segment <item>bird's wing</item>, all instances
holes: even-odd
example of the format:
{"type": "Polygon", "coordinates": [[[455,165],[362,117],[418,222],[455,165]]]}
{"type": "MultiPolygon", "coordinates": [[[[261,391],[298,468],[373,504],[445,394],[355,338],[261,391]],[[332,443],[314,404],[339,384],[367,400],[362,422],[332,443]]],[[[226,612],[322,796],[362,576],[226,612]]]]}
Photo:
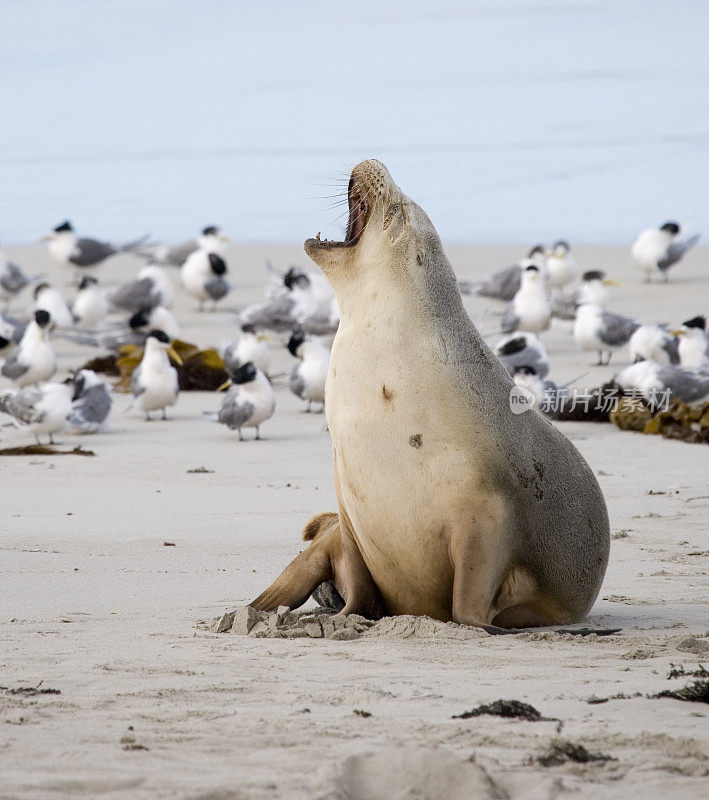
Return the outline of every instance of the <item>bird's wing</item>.
{"type": "Polygon", "coordinates": [[[115,306],[130,311],[137,311],[144,308],[153,308],[159,304],[160,296],[152,279],[147,277],[120,286],[109,295],[109,300],[115,306]]]}
{"type": "Polygon", "coordinates": [[[601,325],[598,334],[598,338],[605,344],[612,346],[621,346],[627,342],[638,327],[640,327],[640,323],[634,320],[612,312],[604,311],[601,314],[601,325]]]}
{"type": "Polygon", "coordinates": [[[702,234],[696,234],[691,237],[683,241],[674,242],[669,246],[666,257],[658,262],[658,268],[663,271],[668,269],[677,262],[692,248],[697,244],[702,234]]]}
{"type": "Polygon", "coordinates": [[[290,293],[268,303],[251,305],[242,310],[239,316],[241,324],[250,324],[258,328],[265,328],[280,332],[292,330],[297,327],[297,323],[292,314],[294,303],[290,293]]]}
{"type": "Polygon", "coordinates": [[[675,365],[679,364],[679,339],[674,336],[666,336],[661,347],[665,352],[670,360],[670,364],[675,365]]]}
{"type": "Polygon", "coordinates": [[[295,365],[291,373],[289,385],[292,392],[302,399],[305,399],[305,382],[300,372],[301,363],[295,365]]]}
{"type": "Polygon", "coordinates": [[[78,266],[91,266],[118,252],[114,246],[108,243],[86,238],[81,238],[76,241],[76,246],[72,255],[68,258],[69,262],[78,266]]]}
{"type": "Polygon", "coordinates": [[[16,350],[9,355],[5,360],[0,371],[1,374],[10,379],[14,380],[26,373],[29,368],[26,364],[19,359],[19,354],[16,350]]]}
{"type": "Polygon", "coordinates": [[[552,309],[552,313],[554,317],[561,319],[573,320],[575,317],[579,296],[578,287],[569,287],[569,288],[552,293],[550,301],[552,309]]]}
{"type": "Polygon", "coordinates": [[[461,293],[475,294],[505,301],[510,301],[519,289],[521,281],[521,266],[514,265],[477,281],[464,281],[459,283],[461,293]]]}
{"type": "Polygon", "coordinates": [[[519,316],[514,311],[512,307],[508,307],[503,316],[501,322],[501,331],[508,333],[515,331],[519,322],[519,316]]]}
{"type": "Polygon", "coordinates": [[[168,249],[165,254],[164,260],[176,266],[182,266],[190,254],[198,249],[198,244],[195,240],[191,240],[180,245],[178,245],[168,249]]]}
{"type": "Polygon", "coordinates": [[[36,388],[27,388],[20,391],[9,393],[0,398],[0,409],[12,416],[19,421],[28,424],[35,422],[41,422],[45,415],[37,412],[36,407],[37,403],[42,399],[42,393],[40,389],[36,388]]]}
{"type": "Polygon", "coordinates": [[[132,374],[131,379],[131,393],[136,397],[137,397],[146,391],[146,387],[140,382],[141,365],[139,364],[135,369],[132,374]]]}
{"type": "Polygon", "coordinates": [[[254,403],[246,401],[239,402],[238,391],[232,395],[227,395],[218,413],[218,421],[232,429],[236,429],[242,427],[251,417],[254,411],[254,403]]]}
{"type": "Polygon", "coordinates": [[[7,262],[5,271],[0,278],[0,285],[7,291],[14,294],[19,292],[29,283],[28,279],[17,265],[11,262],[7,262]]]}
{"type": "Polygon", "coordinates": [[[692,403],[704,399],[709,393],[709,376],[700,375],[677,367],[665,366],[659,369],[657,374],[658,378],[671,392],[672,396],[686,403],[692,403]]]}
{"type": "Polygon", "coordinates": [[[217,301],[221,299],[229,293],[231,287],[228,281],[222,278],[217,277],[206,281],[204,285],[205,290],[212,300],[217,301]]]}
{"type": "Polygon", "coordinates": [[[110,411],[112,403],[110,395],[104,385],[95,385],[88,388],[72,405],[72,413],[70,420],[73,424],[92,423],[102,423],[107,417],[110,411]]]}

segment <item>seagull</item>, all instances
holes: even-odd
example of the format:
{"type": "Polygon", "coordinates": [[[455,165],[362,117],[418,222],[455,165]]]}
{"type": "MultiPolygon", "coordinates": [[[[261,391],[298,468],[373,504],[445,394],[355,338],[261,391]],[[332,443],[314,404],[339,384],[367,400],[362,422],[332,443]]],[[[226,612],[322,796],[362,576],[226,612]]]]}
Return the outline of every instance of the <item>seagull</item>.
{"type": "Polygon", "coordinates": [[[534,401],[534,405],[538,410],[552,414],[558,410],[569,395],[568,386],[574,381],[559,387],[554,381],[542,378],[533,367],[521,366],[512,375],[515,385],[529,393],[534,401]]]}
{"type": "Polygon", "coordinates": [[[71,412],[68,416],[68,422],[74,433],[93,434],[102,428],[110,413],[112,401],[108,387],[94,371],[86,369],[80,369],[63,382],[72,389],[71,404],[71,412]]]}
{"type": "Polygon", "coordinates": [[[663,275],[665,283],[669,279],[669,268],[679,262],[688,251],[696,245],[700,238],[700,234],[696,234],[685,240],[679,240],[681,227],[678,223],[669,221],[658,228],[649,228],[642,231],[637,237],[631,247],[631,256],[638,267],[645,272],[647,283],[653,275],[663,275]]]}
{"type": "Polygon", "coordinates": [[[574,328],[574,337],[579,348],[585,351],[597,351],[599,355],[598,365],[609,364],[613,351],[626,345],[633,334],[640,327],[641,322],[612,312],[606,311],[593,303],[585,303],[578,308],[574,328]],[[607,361],[603,361],[604,352],[608,353],[607,361]]]}
{"type": "Polygon", "coordinates": [[[0,411],[11,416],[16,427],[33,432],[39,445],[41,433],[48,434],[50,444],[54,443],[53,434],[62,431],[66,426],[68,417],[72,409],[71,400],[72,388],[64,383],[47,383],[41,386],[23,388],[17,391],[9,390],[0,394],[0,411]]]}
{"type": "Polygon", "coordinates": [[[82,327],[94,327],[108,315],[110,307],[105,292],[94,276],[84,275],[79,285],[79,290],[72,306],[71,312],[75,323],[82,327]]]}
{"type": "Polygon", "coordinates": [[[674,332],[679,338],[678,350],[679,362],[683,367],[705,370],[709,367],[709,338],[706,333],[706,317],[699,315],[682,323],[682,327],[674,332]]]}
{"type": "Polygon", "coordinates": [[[234,368],[227,369],[230,378],[220,389],[231,386],[217,414],[207,414],[208,417],[228,426],[231,430],[238,429],[239,440],[243,441],[242,428],[251,427],[256,429],[255,439],[260,439],[260,425],[273,416],[276,407],[274,391],[267,377],[252,362],[248,361],[234,368]]]}
{"type": "Polygon", "coordinates": [[[537,244],[529,252],[526,259],[522,259],[519,263],[480,280],[459,282],[459,288],[462,294],[475,294],[508,302],[512,300],[520,287],[522,270],[531,265],[543,271],[546,267],[546,250],[543,245],[537,244]]]}
{"type": "Polygon", "coordinates": [[[172,342],[180,336],[180,327],[177,320],[171,311],[163,306],[160,305],[153,308],[144,308],[134,314],[129,320],[128,325],[131,331],[136,332],[142,332],[146,334],[151,330],[156,329],[163,330],[172,342]]]}
{"type": "Polygon", "coordinates": [[[578,267],[568,242],[564,240],[558,240],[552,247],[551,253],[548,254],[546,260],[547,282],[548,286],[552,289],[561,289],[576,279],[578,274],[578,267]]]}
{"type": "Polygon", "coordinates": [[[34,299],[34,310],[45,310],[51,317],[52,324],[58,327],[65,328],[73,327],[74,322],[74,318],[62,294],[55,288],[43,281],[36,286],[33,293],[34,299]]]}
{"type": "Polygon", "coordinates": [[[253,325],[243,324],[241,328],[241,336],[238,341],[230,344],[223,348],[222,355],[227,371],[231,368],[235,368],[248,362],[252,362],[259,371],[267,375],[269,371],[271,356],[268,345],[258,333],[253,325]]]}
{"type": "Polygon", "coordinates": [[[336,332],[339,324],[339,309],[331,288],[324,277],[313,273],[308,273],[296,267],[291,267],[285,275],[270,267],[272,275],[266,290],[269,302],[250,305],[240,311],[239,318],[241,324],[250,324],[258,330],[268,329],[277,332],[290,332],[297,330],[314,335],[330,335],[336,332]]]}
{"type": "Polygon", "coordinates": [[[321,414],[324,410],[325,392],[325,383],[329,366],[330,351],[314,339],[304,337],[302,333],[294,333],[291,337],[287,346],[290,353],[301,361],[293,368],[290,378],[290,388],[293,393],[303,400],[308,400],[306,411],[310,413],[312,402],[322,403],[321,414]]]}
{"type": "Polygon", "coordinates": [[[189,255],[181,267],[181,276],[183,285],[187,291],[200,302],[199,310],[203,312],[205,301],[212,300],[215,308],[218,301],[224,298],[231,291],[231,286],[224,276],[227,272],[227,265],[221,256],[216,253],[198,249],[189,255]]]}
{"type": "Polygon", "coordinates": [[[66,221],[40,240],[48,242],[48,250],[51,257],[61,266],[78,270],[96,267],[109,257],[120,253],[134,251],[147,243],[149,236],[145,235],[139,239],[123,244],[117,245],[88,238],[78,238],[70,222],[66,221]]]}
{"type": "Polygon", "coordinates": [[[551,295],[552,315],[558,318],[571,320],[575,319],[576,311],[579,306],[585,303],[591,303],[606,309],[610,293],[608,287],[616,287],[621,285],[617,282],[607,277],[605,272],[601,270],[590,270],[583,273],[580,283],[555,292],[551,295]]]}
{"type": "Polygon", "coordinates": [[[146,420],[151,421],[150,411],[162,410],[162,419],[167,419],[166,408],[175,404],[179,393],[178,375],[177,370],[170,364],[169,355],[181,366],[183,361],[172,347],[170,338],[162,330],[153,330],[148,334],[142,359],[132,375],[131,386],[133,401],[128,410],[136,407],[145,413],[146,420]]]}
{"type": "Polygon", "coordinates": [[[631,362],[647,360],[651,360],[664,365],[679,363],[678,345],[679,341],[675,334],[667,330],[666,326],[653,324],[641,324],[632,335],[629,341],[630,358],[631,362]]]}
{"type": "Polygon", "coordinates": [[[165,269],[155,264],[148,264],[139,271],[135,279],[121,285],[111,292],[109,296],[110,303],[116,308],[135,313],[145,308],[151,308],[161,305],[167,308],[172,308],[174,301],[174,289],[172,281],[165,269]]]}
{"type": "Polygon", "coordinates": [[[508,335],[495,346],[495,353],[511,375],[520,369],[525,368],[532,369],[536,375],[543,379],[547,376],[550,370],[550,360],[546,349],[538,337],[532,333],[522,333],[508,335]]]}
{"type": "Polygon", "coordinates": [[[638,392],[652,407],[660,404],[668,392],[670,397],[691,405],[700,405],[709,399],[709,376],[697,373],[679,366],[669,365],[662,365],[647,360],[634,363],[616,375],[614,379],[615,383],[626,392],[638,392]]]}
{"type": "Polygon", "coordinates": [[[8,259],[4,252],[0,251],[0,299],[7,307],[12,299],[22,291],[33,279],[28,278],[19,266],[8,259]]]}
{"type": "Polygon", "coordinates": [[[56,371],[56,356],[47,334],[51,321],[50,314],[45,310],[37,310],[34,314],[34,318],[28,325],[21,340],[15,349],[6,358],[0,369],[0,374],[14,381],[17,386],[21,388],[49,380],[56,371]]]}
{"type": "Polygon", "coordinates": [[[225,253],[227,244],[233,240],[224,234],[218,226],[211,225],[204,228],[197,238],[172,247],[161,247],[156,250],[156,260],[161,263],[173,266],[181,267],[189,256],[198,249],[215,253],[223,257],[225,253]]]}
{"type": "Polygon", "coordinates": [[[519,330],[536,333],[547,330],[551,323],[551,308],[545,285],[544,277],[537,266],[529,265],[522,271],[520,287],[502,318],[501,330],[506,333],[519,330]]]}

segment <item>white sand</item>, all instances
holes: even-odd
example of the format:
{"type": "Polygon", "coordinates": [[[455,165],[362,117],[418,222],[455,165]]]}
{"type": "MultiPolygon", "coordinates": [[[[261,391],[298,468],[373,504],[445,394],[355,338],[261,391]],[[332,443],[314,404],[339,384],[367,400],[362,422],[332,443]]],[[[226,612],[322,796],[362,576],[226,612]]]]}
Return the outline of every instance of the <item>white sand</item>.
{"type": "MultiPolygon", "coordinates": [[[[62,442],[93,449],[97,457],[0,457],[5,522],[0,540],[0,685],[12,688],[41,684],[62,693],[23,698],[0,690],[0,798],[265,798],[447,796],[451,772],[470,785],[470,797],[553,798],[573,789],[575,798],[696,798],[706,790],[709,771],[707,705],[641,697],[589,705],[591,695],[653,693],[688,682],[665,679],[671,664],[709,662],[707,578],[709,496],[706,448],[618,430],[609,425],[560,424],[597,473],[608,503],[614,538],[606,581],[587,624],[624,629],[618,636],[579,638],[545,632],[493,638],[477,630],[456,639],[445,626],[420,625],[414,636],[377,628],[354,642],[258,639],[213,633],[198,625],[258,595],[300,549],[300,530],[312,513],[335,508],[328,437],[321,415],[306,415],[281,381],[276,416],[261,429],[266,441],[239,443],[235,434],[200,417],[219,403],[214,394],[184,393],[168,421],[144,422],[139,414],[123,415],[129,398],[116,394],[111,433],[78,439],[64,434],[62,442]],[[527,762],[559,735],[617,760],[602,764],[544,767],[527,762]],[[451,716],[499,698],[522,700],[562,724],[483,717],[460,720],[451,716]],[[187,473],[204,465],[212,474],[187,473]]],[[[708,309],[707,249],[692,253],[667,286],[642,286],[623,249],[578,248],[583,268],[603,267],[622,281],[613,308],[673,324],[708,309]]],[[[289,258],[307,263],[299,245],[235,247],[231,261],[239,290],[224,303],[229,306],[260,299],[266,256],[285,266],[289,258]]],[[[582,385],[596,386],[614,370],[587,366],[592,357],[576,352],[567,323],[557,323],[544,338],[552,356],[552,377],[562,381],[587,371],[582,385]]],[[[185,339],[207,346],[234,332],[228,311],[200,315],[183,295],[177,304],[185,339]]],[[[447,248],[460,277],[471,277],[512,262],[518,248],[453,246],[447,248]]],[[[20,263],[65,283],[44,252],[33,247],[10,252],[20,263]]],[[[109,283],[133,275],[136,262],[121,256],[98,273],[109,283]]],[[[63,370],[94,355],[89,349],[57,342],[63,370]]],[[[0,448],[29,442],[27,435],[2,427],[0,448]]],[[[473,319],[489,305],[486,300],[466,300],[473,319]]],[[[290,355],[279,351],[273,368],[290,368],[290,355]]]]}

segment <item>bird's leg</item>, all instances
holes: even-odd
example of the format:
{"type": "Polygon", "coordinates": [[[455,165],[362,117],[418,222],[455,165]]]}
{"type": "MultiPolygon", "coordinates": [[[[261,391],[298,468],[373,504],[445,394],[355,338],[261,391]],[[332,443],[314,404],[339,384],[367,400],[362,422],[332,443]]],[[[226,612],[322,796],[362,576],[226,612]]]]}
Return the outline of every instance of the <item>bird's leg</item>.
{"type": "Polygon", "coordinates": [[[151,421],[150,411],[146,411],[145,414],[145,420],[147,421],[151,421]]]}
{"type": "Polygon", "coordinates": [[[598,366],[602,366],[603,364],[603,351],[599,350],[598,353],[598,360],[595,365],[598,366]]]}
{"type": "Polygon", "coordinates": [[[35,436],[36,444],[39,445],[41,444],[40,437],[39,433],[35,433],[35,436]]]}
{"type": "Polygon", "coordinates": [[[255,440],[260,440],[260,433],[259,426],[256,426],[256,431],[255,440]]]}
{"type": "Polygon", "coordinates": [[[49,444],[53,445],[54,443],[53,434],[51,431],[49,434],[49,444]]]}
{"type": "Polygon", "coordinates": [[[311,402],[309,399],[305,414],[306,413],[310,413],[311,411],[311,402]]]}
{"type": "Polygon", "coordinates": [[[238,428],[239,441],[244,441],[243,437],[242,430],[241,428],[238,428]]]}
{"type": "Polygon", "coordinates": [[[162,418],[163,420],[167,420],[167,416],[166,409],[167,408],[163,407],[162,412],[162,418]]]}
{"type": "Polygon", "coordinates": [[[610,361],[612,357],[613,352],[609,350],[608,352],[608,356],[606,361],[605,364],[608,365],[610,364],[610,361]]]}

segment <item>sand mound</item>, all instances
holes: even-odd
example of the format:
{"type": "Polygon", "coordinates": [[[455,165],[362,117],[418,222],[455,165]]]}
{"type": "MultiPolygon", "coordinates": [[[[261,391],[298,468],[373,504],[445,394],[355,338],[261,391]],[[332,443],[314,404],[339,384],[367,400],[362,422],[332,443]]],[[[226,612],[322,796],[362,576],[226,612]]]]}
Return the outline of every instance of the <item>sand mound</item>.
{"type": "Polygon", "coordinates": [[[501,800],[508,795],[497,786],[482,767],[470,761],[464,761],[443,750],[414,747],[388,747],[374,753],[352,756],[345,761],[334,782],[338,800],[412,800],[441,800],[501,800]]]}
{"type": "Polygon", "coordinates": [[[414,638],[420,639],[439,638],[463,640],[488,637],[483,630],[453,623],[444,623],[430,618],[405,615],[384,618],[376,623],[354,614],[344,617],[337,616],[335,611],[320,607],[313,611],[293,612],[286,607],[279,608],[277,612],[261,612],[247,606],[226,613],[214,624],[214,631],[221,633],[229,632],[261,638],[324,638],[338,640],[350,640],[365,635],[369,638],[405,639],[414,638]]]}

